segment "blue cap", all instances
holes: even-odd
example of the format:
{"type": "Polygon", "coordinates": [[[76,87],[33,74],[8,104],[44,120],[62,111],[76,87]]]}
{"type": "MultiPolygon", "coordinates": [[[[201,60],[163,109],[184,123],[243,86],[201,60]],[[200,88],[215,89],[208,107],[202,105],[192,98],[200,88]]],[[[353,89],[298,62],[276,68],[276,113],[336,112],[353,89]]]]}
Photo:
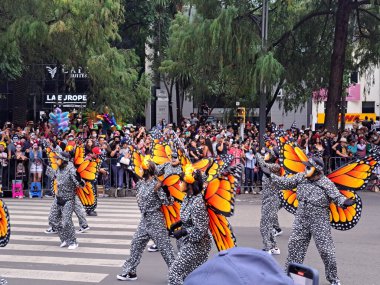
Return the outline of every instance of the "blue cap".
{"type": "Polygon", "coordinates": [[[228,250],[219,252],[215,257],[209,260],[191,273],[184,281],[184,285],[228,285],[232,284],[237,285],[294,285],[293,280],[285,274],[285,273],[273,257],[264,251],[260,251],[251,248],[235,247],[228,250]]]}

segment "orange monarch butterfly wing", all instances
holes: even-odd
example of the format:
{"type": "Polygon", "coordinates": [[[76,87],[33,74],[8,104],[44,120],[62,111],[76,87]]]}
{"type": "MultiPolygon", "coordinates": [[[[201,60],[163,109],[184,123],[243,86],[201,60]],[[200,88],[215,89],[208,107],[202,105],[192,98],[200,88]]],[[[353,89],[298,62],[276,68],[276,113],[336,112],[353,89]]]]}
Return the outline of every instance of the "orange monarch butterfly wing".
{"type": "Polygon", "coordinates": [[[83,145],[80,145],[76,147],[75,151],[74,160],[74,164],[80,177],[86,181],[92,181],[96,180],[102,161],[103,158],[91,159],[85,159],[85,151],[83,145]]]}
{"type": "Polygon", "coordinates": [[[227,217],[232,216],[234,212],[234,207],[236,191],[236,186],[240,183],[240,179],[242,171],[242,165],[237,165],[230,168],[230,172],[220,177],[215,178],[210,181],[207,185],[205,190],[203,194],[206,202],[207,207],[210,208],[218,214],[223,215],[227,217]]]}
{"type": "Polygon", "coordinates": [[[281,190],[279,194],[280,195],[281,205],[289,212],[293,214],[295,214],[298,207],[297,190],[298,189],[293,189],[291,190],[281,190]]]}
{"type": "Polygon", "coordinates": [[[80,145],[75,148],[74,159],[74,164],[77,168],[84,162],[85,158],[85,150],[83,145],[80,145]]]}
{"type": "Polygon", "coordinates": [[[186,165],[191,163],[190,159],[188,157],[185,152],[182,148],[177,148],[178,157],[181,165],[182,165],[183,168],[186,165]]]}
{"type": "Polygon", "coordinates": [[[57,180],[55,179],[54,178],[51,182],[51,188],[54,195],[57,194],[58,190],[57,180]]]}
{"type": "Polygon", "coordinates": [[[142,164],[143,158],[143,156],[140,151],[133,147],[134,146],[129,146],[129,149],[131,154],[131,158],[130,158],[132,170],[139,178],[142,178],[143,174],[142,164]]]}
{"type": "Polygon", "coordinates": [[[208,169],[206,171],[207,178],[206,181],[209,182],[214,178],[220,175],[225,169],[229,167],[233,159],[233,156],[231,155],[223,155],[215,159],[208,169]]]}
{"type": "Polygon", "coordinates": [[[304,162],[308,161],[308,158],[304,152],[294,143],[288,140],[284,141],[286,142],[280,144],[279,148],[280,154],[280,163],[281,165],[284,169],[286,173],[290,174],[294,174],[302,172],[304,172],[306,167],[303,163],[304,162]]]}
{"type": "Polygon", "coordinates": [[[330,203],[330,223],[333,228],[344,231],[348,230],[354,227],[359,221],[361,217],[362,209],[362,203],[361,199],[355,192],[348,190],[340,190],[340,193],[347,198],[351,198],[355,200],[355,204],[344,209],[340,207],[333,203],[330,203]]]}
{"type": "Polygon", "coordinates": [[[232,227],[225,216],[216,213],[211,209],[207,209],[209,217],[209,229],[213,237],[215,243],[218,250],[219,251],[225,250],[236,246],[236,239],[233,233],[232,227]]]}
{"type": "Polygon", "coordinates": [[[206,158],[204,159],[198,160],[198,161],[192,164],[195,170],[199,170],[203,173],[205,173],[210,166],[212,165],[213,161],[213,159],[211,158],[206,158]]]}
{"type": "Polygon", "coordinates": [[[364,189],[370,179],[375,167],[377,166],[379,161],[379,157],[373,156],[368,156],[361,159],[358,159],[343,166],[329,174],[327,176],[337,187],[339,189],[350,189],[355,191],[364,189]]]}
{"type": "Polygon", "coordinates": [[[53,170],[57,170],[58,168],[58,166],[55,158],[53,158],[57,155],[56,154],[52,149],[51,147],[47,147],[45,148],[48,159],[48,160],[50,167],[52,167],[53,170]]]}
{"type": "Polygon", "coordinates": [[[168,176],[162,181],[162,187],[167,187],[169,191],[171,196],[178,202],[182,202],[185,196],[185,184],[181,179],[180,175],[176,174],[172,174],[168,176]]]}
{"type": "Polygon", "coordinates": [[[97,198],[95,194],[95,190],[92,183],[87,181],[86,180],[85,186],[80,188],[76,188],[76,193],[85,209],[88,211],[92,211],[96,209],[97,205],[97,198]]]}
{"type": "Polygon", "coordinates": [[[174,205],[163,205],[161,206],[161,210],[164,215],[165,223],[168,230],[169,230],[172,224],[179,221],[180,219],[180,207],[181,207],[180,203],[175,201],[173,204],[174,205]]]}
{"type": "Polygon", "coordinates": [[[170,162],[171,158],[171,155],[172,151],[170,146],[165,142],[158,142],[155,140],[152,146],[152,149],[151,154],[153,162],[159,165],[169,162],[170,162]]]}
{"type": "Polygon", "coordinates": [[[8,209],[6,205],[2,199],[0,199],[0,247],[5,247],[8,243],[10,238],[11,230],[9,213],[8,209]]]}

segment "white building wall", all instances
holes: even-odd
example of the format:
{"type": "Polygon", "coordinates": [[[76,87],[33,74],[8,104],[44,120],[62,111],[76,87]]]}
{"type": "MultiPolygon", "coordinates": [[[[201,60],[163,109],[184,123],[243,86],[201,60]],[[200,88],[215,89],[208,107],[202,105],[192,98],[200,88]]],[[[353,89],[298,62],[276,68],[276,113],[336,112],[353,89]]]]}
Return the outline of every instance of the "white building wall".
{"type": "MultiPolygon", "coordinates": [[[[347,101],[347,113],[362,114],[362,102],[366,101],[371,102],[375,102],[375,110],[376,116],[380,116],[380,67],[375,67],[373,70],[360,74],[359,80],[360,88],[360,101],[347,101]]],[[[312,111],[313,123],[313,127],[317,121],[317,113],[324,113],[324,106],[325,102],[317,103],[313,101],[312,111]]],[[[350,124],[346,122],[347,125],[351,125],[350,124]]]]}

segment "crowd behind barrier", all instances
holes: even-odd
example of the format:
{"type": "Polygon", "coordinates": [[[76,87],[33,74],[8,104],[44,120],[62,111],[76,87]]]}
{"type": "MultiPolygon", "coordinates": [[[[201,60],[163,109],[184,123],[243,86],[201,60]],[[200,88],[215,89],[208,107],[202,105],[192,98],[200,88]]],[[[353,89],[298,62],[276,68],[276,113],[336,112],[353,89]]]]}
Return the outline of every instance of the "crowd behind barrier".
{"type": "MultiPolygon", "coordinates": [[[[128,142],[127,138],[132,140],[136,147],[144,154],[149,154],[151,150],[152,134],[143,126],[124,125],[120,130],[102,128],[101,124],[90,126],[82,123],[81,118],[72,118],[70,131],[54,135],[48,121],[37,123],[29,122],[24,126],[16,126],[9,122],[5,124],[0,133],[0,170],[1,188],[3,196],[12,196],[12,189],[23,190],[25,196],[41,191],[42,195],[52,195],[51,188],[51,181],[45,173],[48,162],[45,148],[47,144],[64,148],[67,144],[83,142],[87,156],[94,147],[100,147],[106,159],[102,162],[97,182],[102,193],[112,196],[122,196],[128,193],[133,194],[135,184],[130,166],[123,164],[121,158],[129,158],[128,142]]],[[[258,126],[248,121],[245,126],[244,137],[239,136],[238,124],[222,125],[220,121],[207,120],[207,116],[192,114],[190,118],[182,120],[181,125],[167,124],[163,120],[155,128],[162,131],[168,140],[175,137],[180,139],[186,152],[192,162],[204,158],[227,154],[231,154],[234,158],[231,165],[242,163],[245,167],[241,188],[237,190],[238,194],[243,193],[249,193],[256,194],[260,193],[262,173],[257,164],[254,153],[261,151],[258,142],[258,126]]],[[[315,156],[323,158],[325,163],[325,172],[328,173],[355,159],[364,157],[372,153],[379,154],[380,136],[379,123],[366,120],[361,122],[357,120],[351,128],[337,134],[321,129],[314,131],[304,126],[298,129],[294,123],[291,128],[285,130],[282,125],[268,124],[265,137],[267,147],[277,146],[275,131],[281,130],[293,138],[308,156],[315,156]]]]}

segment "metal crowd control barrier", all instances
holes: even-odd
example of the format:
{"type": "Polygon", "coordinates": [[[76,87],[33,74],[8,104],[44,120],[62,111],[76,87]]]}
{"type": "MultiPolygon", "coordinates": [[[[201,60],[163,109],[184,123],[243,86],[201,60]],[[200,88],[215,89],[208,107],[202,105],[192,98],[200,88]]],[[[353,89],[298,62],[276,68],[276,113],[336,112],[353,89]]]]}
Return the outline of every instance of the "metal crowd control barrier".
{"type": "MultiPolygon", "coordinates": [[[[24,197],[30,197],[30,192],[36,192],[41,191],[42,196],[52,194],[51,185],[51,179],[46,174],[46,165],[49,165],[46,157],[42,166],[42,173],[39,179],[34,179],[31,169],[32,165],[28,159],[24,163],[24,170],[20,167],[15,159],[8,160],[8,165],[5,167],[0,166],[0,172],[1,176],[0,183],[3,197],[12,197],[15,190],[22,191],[24,197]]],[[[99,172],[97,183],[97,188],[101,196],[116,196],[121,197],[135,194],[134,190],[135,184],[132,173],[127,166],[120,164],[116,158],[108,158],[102,163],[101,168],[103,170],[99,172]]],[[[261,181],[262,175],[261,171],[255,172],[254,181],[247,184],[245,182],[246,176],[243,168],[241,180],[240,194],[251,190],[257,192],[261,191],[261,181]]]]}

